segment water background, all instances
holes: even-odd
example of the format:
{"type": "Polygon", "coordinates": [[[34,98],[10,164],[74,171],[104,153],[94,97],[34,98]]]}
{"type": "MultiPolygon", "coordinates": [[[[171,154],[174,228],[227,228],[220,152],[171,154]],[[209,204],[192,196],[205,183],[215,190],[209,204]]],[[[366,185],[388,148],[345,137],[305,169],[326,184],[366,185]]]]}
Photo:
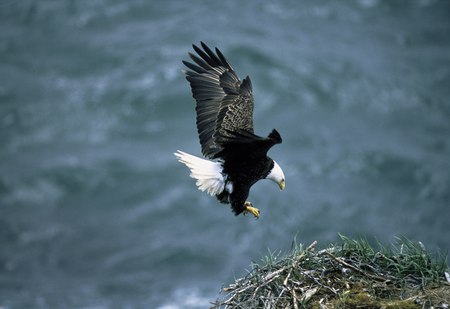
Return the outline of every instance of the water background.
{"type": "Polygon", "coordinates": [[[338,233],[390,242],[399,234],[424,243],[429,249],[450,249],[450,3],[446,1],[245,1],[68,1],[1,0],[0,11],[0,308],[205,308],[218,297],[222,286],[245,274],[252,261],[258,261],[268,252],[288,251],[294,238],[307,245],[316,239],[322,247],[338,239],[338,233]],[[261,211],[261,218],[235,217],[228,208],[197,190],[185,167],[178,163],[172,153],[179,149],[199,156],[200,148],[196,134],[194,103],[181,69],[191,45],[201,40],[222,50],[242,78],[251,75],[255,98],[255,131],[264,136],[277,127],[284,141],[269,152],[286,172],[286,190],[282,192],[269,180],[254,185],[249,198],[261,211]]]}

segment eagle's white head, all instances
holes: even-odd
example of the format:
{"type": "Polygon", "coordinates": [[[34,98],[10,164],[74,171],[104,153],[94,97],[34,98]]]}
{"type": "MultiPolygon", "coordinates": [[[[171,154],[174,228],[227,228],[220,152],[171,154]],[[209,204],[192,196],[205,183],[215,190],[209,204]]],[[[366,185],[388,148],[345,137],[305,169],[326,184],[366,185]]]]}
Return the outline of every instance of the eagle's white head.
{"type": "Polygon", "coordinates": [[[281,168],[277,163],[277,162],[273,160],[274,164],[274,166],[266,177],[266,179],[272,180],[273,181],[278,184],[278,185],[281,191],[282,190],[285,188],[285,177],[283,172],[281,168]]]}

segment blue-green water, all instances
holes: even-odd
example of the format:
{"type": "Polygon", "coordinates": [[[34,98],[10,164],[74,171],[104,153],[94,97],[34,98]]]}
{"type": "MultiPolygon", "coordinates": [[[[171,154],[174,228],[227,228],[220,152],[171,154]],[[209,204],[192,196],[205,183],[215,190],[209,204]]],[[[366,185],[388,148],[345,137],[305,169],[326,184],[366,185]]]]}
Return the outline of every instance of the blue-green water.
{"type": "Polygon", "coordinates": [[[363,235],[389,243],[399,234],[424,243],[428,248],[450,249],[450,2],[446,1],[246,1],[61,1],[24,1],[2,0],[0,4],[0,308],[203,308],[216,299],[222,286],[245,274],[252,260],[257,261],[268,251],[288,251],[294,238],[305,245],[317,239],[322,246],[337,240],[337,232],[353,236],[363,235]],[[241,77],[251,75],[255,94],[255,130],[264,136],[275,126],[285,141],[269,152],[285,170],[287,189],[281,193],[272,182],[262,181],[254,186],[249,199],[262,211],[261,219],[233,215],[229,208],[197,190],[186,168],[177,162],[172,153],[179,149],[198,155],[200,151],[195,125],[194,102],[180,69],[192,44],[201,40],[221,48],[241,77]]]}

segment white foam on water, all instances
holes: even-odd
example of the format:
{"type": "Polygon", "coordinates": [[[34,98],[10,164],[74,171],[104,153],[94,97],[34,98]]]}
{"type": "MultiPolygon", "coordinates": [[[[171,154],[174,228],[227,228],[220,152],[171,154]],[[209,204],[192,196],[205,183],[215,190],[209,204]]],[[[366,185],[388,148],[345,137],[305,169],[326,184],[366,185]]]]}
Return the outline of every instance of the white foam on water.
{"type": "Polygon", "coordinates": [[[172,299],[158,308],[159,309],[182,309],[207,308],[211,306],[211,302],[215,299],[211,299],[202,294],[198,289],[194,288],[181,288],[175,291],[174,291],[172,299]]]}

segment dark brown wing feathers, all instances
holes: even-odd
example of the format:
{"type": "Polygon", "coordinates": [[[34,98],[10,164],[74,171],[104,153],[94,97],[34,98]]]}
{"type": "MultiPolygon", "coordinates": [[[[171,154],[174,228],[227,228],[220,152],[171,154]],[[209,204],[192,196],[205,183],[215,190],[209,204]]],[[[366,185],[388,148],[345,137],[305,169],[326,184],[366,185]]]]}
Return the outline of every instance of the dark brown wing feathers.
{"type": "Polygon", "coordinates": [[[268,150],[276,144],[282,143],[282,139],[277,130],[273,129],[271,133],[266,138],[258,136],[253,133],[244,130],[232,131],[234,132],[229,131],[227,136],[222,135],[219,139],[219,143],[224,146],[218,155],[226,160],[240,160],[242,153],[250,154],[256,160],[266,156],[268,150]]]}
{"type": "Polygon", "coordinates": [[[209,158],[216,158],[222,147],[218,140],[221,135],[227,136],[232,132],[240,130],[244,130],[253,133],[253,99],[251,82],[248,76],[241,82],[232,67],[221,52],[216,48],[215,53],[205,44],[201,42],[202,49],[194,45],[193,48],[197,55],[189,53],[190,57],[194,63],[182,61],[189,70],[186,71],[186,77],[190,84],[193,96],[197,103],[196,107],[197,119],[197,127],[203,155],[209,158]]]}

